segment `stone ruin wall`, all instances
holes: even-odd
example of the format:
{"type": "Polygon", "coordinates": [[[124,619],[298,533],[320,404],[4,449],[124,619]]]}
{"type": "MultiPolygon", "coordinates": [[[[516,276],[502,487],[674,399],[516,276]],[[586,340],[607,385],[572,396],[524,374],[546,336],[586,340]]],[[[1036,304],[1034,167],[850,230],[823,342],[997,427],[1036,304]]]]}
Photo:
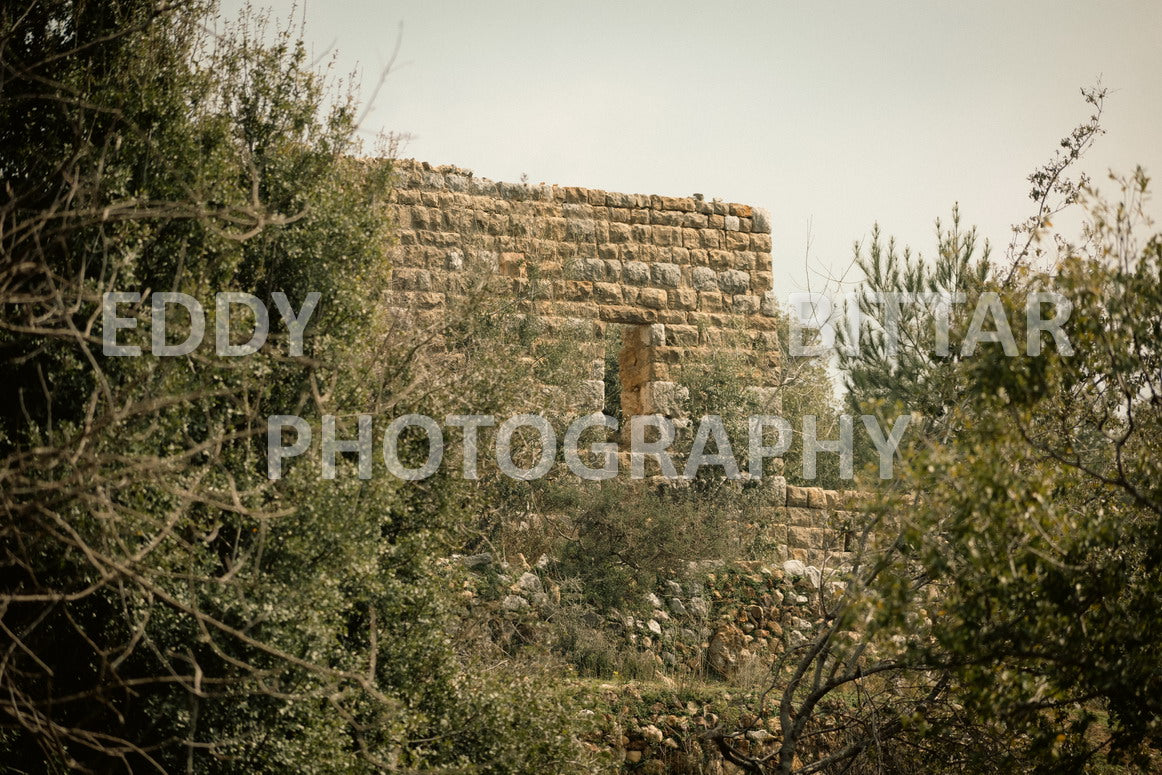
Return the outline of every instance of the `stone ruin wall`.
{"type": "Polygon", "coordinates": [[[813,487],[788,486],[783,479],[772,491],[773,527],[767,528],[772,533],[768,538],[777,546],[783,547],[784,558],[800,560],[807,565],[823,568],[834,569],[851,561],[860,537],[858,532],[862,523],[859,511],[866,502],[867,494],[854,491],[839,491],[813,487]]]}
{"type": "MultiPolygon", "coordinates": [[[[771,264],[771,223],[767,211],[746,205],[700,198],[616,193],[577,187],[494,182],[461,168],[404,160],[394,162],[395,185],[388,208],[398,232],[398,244],[391,249],[392,283],[390,307],[398,314],[437,318],[465,291],[465,272],[482,267],[498,276],[519,296],[536,284],[534,311],[549,334],[567,332],[583,343],[581,355],[593,361],[587,380],[575,387],[577,410],[600,411],[604,404],[604,345],[609,326],[624,327],[619,359],[622,415],[655,414],[684,418],[686,394],[674,367],[695,365],[725,347],[745,354],[752,367],[749,378],[765,411],[777,413],[781,360],[771,264]]],[[[788,556],[820,562],[825,553],[844,550],[846,526],[842,515],[824,495],[800,496],[780,475],[763,480],[772,493],[771,508],[784,512],[773,522],[788,556]]]]}
{"type": "MultiPolygon", "coordinates": [[[[402,307],[438,311],[463,288],[459,276],[474,263],[485,263],[510,280],[515,292],[527,289],[530,281],[542,285],[535,311],[549,330],[578,332],[595,342],[603,341],[608,325],[625,325],[622,377],[623,414],[681,415],[681,388],[673,382],[672,365],[696,363],[715,348],[732,347],[742,337],[753,357],[756,389],[771,388],[778,382],[780,360],[772,285],[770,223],[766,212],[749,206],[697,199],[613,193],[576,187],[496,183],[459,168],[404,161],[396,163],[397,184],[390,212],[398,227],[399,243],[391,254],[395,303],[402,307]]],[[[591,398],[603,394],[590,384],[579,391],[591,398]]]]}

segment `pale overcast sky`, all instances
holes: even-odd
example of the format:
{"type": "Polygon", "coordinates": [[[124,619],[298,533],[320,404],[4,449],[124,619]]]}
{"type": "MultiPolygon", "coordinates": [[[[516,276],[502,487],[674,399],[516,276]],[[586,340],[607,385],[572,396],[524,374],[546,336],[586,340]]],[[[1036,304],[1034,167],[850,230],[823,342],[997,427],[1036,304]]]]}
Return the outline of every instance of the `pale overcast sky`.
{"type": "MultiPolygon", "coordinates": [[[[959,202],[964,220],[979,227],[999,251],[1008,243],[1009,225],[1029,214],[1026,176],[1051,156],[1059,139],[1089,115],[1078,89],[1100,80],[1111,89],[1102,136],[1085,166],[1102,176],[1108,168],[1129,173],[1137,163],[1156,175],[1162,172],[1162,3],[1156,0],[941,2],[584,2],[309,0],[297,4],[313,53],[336,52],[341,73],[360,65],[368,92],[393,50],[399,25],[403,25],[399,57],[364,126],[413,135],[402,155],[469,168],[492,179],[578,185],[622,192],[715,197],[769,208],[772,214],[776,292],[782,297],[827,273],[849,266],[852,241],[866,238],[873,223],[927,254],[933,249],[933,221],[959,202]],[[803,262],[810,234],[810,263],[803,262]]],[[[286,18],[293,3],[254,1],[286,18]]],[[[242,2],[224,0],[223,13],[233,16],[242,2]]]]}

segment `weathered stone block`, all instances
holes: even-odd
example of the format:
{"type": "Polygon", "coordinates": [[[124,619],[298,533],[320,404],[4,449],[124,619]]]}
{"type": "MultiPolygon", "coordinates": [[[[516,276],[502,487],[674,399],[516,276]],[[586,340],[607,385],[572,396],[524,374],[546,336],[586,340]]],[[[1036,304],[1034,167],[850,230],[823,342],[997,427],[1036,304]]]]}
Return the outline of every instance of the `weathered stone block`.
{"type": "Polygon", "coordinates": [[[820,519],[820,512],[812,509],[799,507],[788,507],[786,510],[787,524],[792,526],[814,528],[821,526],[820,519]]]}
{"type": "Polygon", "coordinates": [[[733,215],[729,215],[725,217],[724,224],[724,228],[728,231],[739,231],[740,225],[738,216],[733,215]]]}
{"type": "Polygon", "coordinates": [[[759,266],[750,270],[751,279],[750,292],[755,294],[761,296],[772,288],[773,280],[772,272],[768,269],[764,269],[759,266]]]}
{"type": "Polygon", "coordinates": [[[759,308],[759,297],[745,294],[733,296],[732,307],[737,314],[750,315],[757,313],[759,308]]]}
{"type": "Polygon", "coordinates": [[[671,307],[678,310],[693,310],[697,309],[697,292],[689,288],[679,288],[669,292],[669,302],[671,307]]]}
{"type": "Polygon", "coordinates": [[[697,346],[699,343],[699,332],[697,326],[685,325],[670,325],[666,327],[667,340],[666,344],[678,346],[697,346]]]}
{"type": "Polygon", "coordinates": [[[458,248],[454,248],[447,251],[444,256],[443,269],[454,272],[462,269],[464,264],[464,259],[463,254],[458,248]]]}
{"type": "Polygon", "coordinates": [[[752,223],[752,232],[769,234],[771,231],[771,223],[769,211],[763,208],[753,208],[752,223]]]}
{"type": "Polygon", "coordinates": [[[599,303],[606,304],[621,304],[624,299],[622,287],[618,284],[614,283],[599,282],[594,284],[594,297],[599,303]]]}
{"type": "MultiPolygon", "coordinates": [[[[782,359],[779,355],[779,331],[771,330],[769,331],[759,331],[755,341],[755,346],[762,351],[762,357],[760,361],[762,368],[779,368],[782,364],[782,359]]],[[[757,318],[752,318],[752,323],[758,322],[757,318]]],[[[763,320],[770,320],[770,318],[763,318],[763,320]]]]}
{"type": "MultiPolygon", "coordinates": [[[[751,236],[740,231],[724,231],[726,238],[723,246],[728,250],[743,252],[747,250],[751,247],[751,236]]],[[[744,260],[744,265],[749,265],[751,261],[748,257],[744,260]]]]}
{"type": "Polygon", "coordinates": [[[643,306],[652,309],[662,309],[666,307],[668,301],[666,292],[660,289],[652,288],[642,288],[639,293],[638,299],[638,303],[643,306]]]}
{"type": "Polygon", "coordinates": [[[604,218],[594,221],[594,241],[603,246],[609,242],[609,228],[610,222],[604,218]]]}
{"type": "Polygon", "coordinates": [[[788,545],[796,548],[809,549],[817,548],[818,540],[816,537],[816,532],[815,528],[792,525],[788,525],[788,545]]]}
{"type": "Polygon", "coordinates": [[[597,258],[585,258],[577,261],[573,264],[574,270],[578,279],[593,281],[603,281],[606,279],[607,269],[605,262],[597,258]]]}
{"type": "Polygon", "coordinates": [[[626,324],[642,324],[656,322],[657,318],[657,311],[638,307],[610,305],[599,305],[595,317],[599,316],[601,320],[613,323],[626,324]]]}
{"type": "Polygon", "coordinates": [[[583,201],[579,203],[571,203],[563,204],[561,209],[564,217],[573,220],[592,220],[594,213],[593,208],[583,201]]]}
{"type": "Polygon", "coordinates": [[[694,266],[691,271],[691,284],[694,289],[702,291],[714,291],[718,290],[718,282],[717,273],[712,269],[702,266],[694,266]]]}
{"type": "Polygon", "coordinates": [[[681,282],[681,268],[675,264],[660,262],[652,265],[651,270],[652,270],[653,284],[663,288],[677,288],[681,282]]]}
{"type": "Polygon", "coordinates": [[[641,336],[643,344],[649,347],[665,346],[666,342],[666,327],[662,324],[652,324],[643,328],[641,332],[641,336]]]}
{"type": "Polygon", "coordinates": [[[572,252],[571,255],[577,258],[598,258],[596,243],[588,242],[581,242],[579,243],[566,243],[572,252]]]}
{"type": "Polygon", "coordinates": [[[669,226],[656,226],[652,228],[653,243],[657,245],[665,247],[682,245],[682,231],[679,227],[669,226]]]}
{"type": "Polygon", "coordinates": [[[700,229],[708,228],[708,215],[697,213],[684,213],[681,218],[680,225],[685,228],[700,229]]]}
{"type": "MultiPolygon", "coordinates": [[[[620,259],[621,251],[619,246],[605,242],[607,243],[597,245],[597,256],[601,259],[607,261],[620,259]]],[[[543,250],[548,250],[547,246],[544,247],[543,250]]]]}
{"type": "Polygon", "coordinates": [[[748,273],[743,271],[730,269],[723,271],[718,274],[718,284],[723,293],[732,294],[745,294],[749,288],[750,282],[750,277],[748,273]]]}
{"type": "Polygon", "coordinates": [[[607,205],[611,208],[628,208],[633,206],[633,200],[631,195],[621,193],[607,192],[606,197],[607,205]]]}
{"type": "Polygon", "coordinates": [[[623,275],[625,282],[636,285],[644,285],[648,283],[650,279],[650,268],[646,263],[639,261],[628,261],[624,263],[623,275]]]}
{"type": "Polygon", "coordinates": [[[632,236],[632,231],[633,227],[622,223],[609,223],[609,241],[615,243],[623,243],[631,241],[632,236]]]}
{"type": "Polygon", "coordinates": [[[498,267],[499,273],[503,276],[516,278],[525,277],[527,272],[524,253],[506,252],[501,253],[498,267]]]}
{"type": "Polygon", "coordinates": [[[822,553],[826,550],[832,550],[843,549],[843,540],[841,535],[835,531],[824,528],[816,528],[788,526],[788,544],[812,550],[809,555],[814,563],[821,563],[822,553]]]}
{"type": "Polygon", "coordinates": [[[698,246],[707,249],[715,249],[722,246],[721,232],[713,229],[705,229],[697,231],[698,239],[698,246]]]}
{"type": "Polygon", "coordinates": [[[587,203],[587,190],[580,187],[564,187],[564,201],[567,203],[587,203]]]}
{"type": "Polygon", "coordinates": [[[662,209],[671,210],[677,210],[685,212],[693,212],[695,209],[695,200],[691,197],[677,198],[664,196],[659,198],[662,209]]]}
{"type": "Polygon", "coordinates": [[[715,270],[723,271],[734,268],[736,258],[736,254],[730,251],[724,250],[709,250],[705,264],[715,270]]]}
{"type": "Polygon", "coordinates": [[[722,294],[717,292],[709,291],[707,292],[699,292],[699,310],[705,312],[713,312],[720,311],[723,306],[722,294]]]}
{"type": "Polygon", "coordinates": [[[654,349],[654,356],[657,360],[668,363],[679,363],[690,358],[691,354],[698,351],[687,348],[683,348],[666,346],[654,349]]]}
{"type": "Polygon", "coordinates": [[[634,242],[630,242],[621,246],[621,257],[623,261],[639,261],[651,263],[659,258],[659,254],[663,249],[650,245],[642,244],[634,242]]]}
{"type": "Polygon", "coordinates": [[[430,291],[432,287],[431,276],[429,272],[423,269],[405,268],[398,268],[392,271],[392,285],[394,289],[405,291],[430,291]]]}

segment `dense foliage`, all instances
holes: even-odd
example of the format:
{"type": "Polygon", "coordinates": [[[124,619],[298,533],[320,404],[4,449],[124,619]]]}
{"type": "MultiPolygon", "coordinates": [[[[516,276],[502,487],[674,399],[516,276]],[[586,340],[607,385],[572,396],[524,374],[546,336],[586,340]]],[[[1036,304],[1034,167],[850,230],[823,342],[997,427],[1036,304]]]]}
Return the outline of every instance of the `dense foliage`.
{"type": "Polygon", "coordinates": [[[952,419],[959,431],[950,442],[917,452],[908,484],[924,493],[907,535],[924,570],[941,587],[941,616],[934,621],[931,658],[950,662],[974,713],[1004,720],[1009,730],[1054,771],[1084,766],[1098,750],[1119,758],[1159,747],[1162,623],[1159,616],[1162,582],[1158,548],[1162,539],[1162,450],[1159,446],[1162,394],[1159,336],[1162,331],[1162,241],[1156,235],[1139,245],[1132,235],[1148,181],[1140,172],[1122,185],[1126,198],[1113,209],[1090,197],[1091,222],[1085,242],[1066,251],[1052,276],[1017,272],[1005,297],[1010,319],[1020,320],[1026,293],[1047,287],[1059,291],[1074,304],[1068,329],[1072,353],[1048,345],[1040,356],[1005,357],[995,345],[963,369],[964,399],[952,419]]]}
{"type": "MultiPolygon", "coordinates": [[[[391,318],[380,303],[388,278],[390,163],[360,159],[355,104],[309,61],[295,34],[250,17],[225,25],[205,2],[49,0],[0,8],[0,510],[0,767],[6,771],[367,772],[592,772],[607,764],[592,741],[627,708],[577,709],[582,677],[616,681],[622,671],[674,690],[662,667],[744,683],[707,654],[724,654],[722,634],[747,625],[779,653],[772,667],[750,653],[751,681],[684,741],[682,754],[710,748],[748,772],[1082,772],[1124,761],[1143,769],[1157,763],[1162,690],[1162,238],[1135,241],[1148,182],[1143,172],[1125,181],[1116,205],[1063,175],[1100,132],[1101,92],[1086,93],[1096,114],[1062,142],[1063,153],[1031,178],[1036,209],[1001,266],[954,215],[929,262],[875,236],[860,257],[861,349],[840,359],[850,413],[919,418],[893,480],[852,520],[842,581],[758,577],[747,600],[713,596],[753,571],[726,561],[770,559],[768,498],[784,481],[726,482],[709,470],[681,487],[505,478],[485,450],[478,479],[461,478],[455,459],[421,483],[387,476],[379,454],[361,479],[354,454],[340,454],[330,478],[317,442],[324,414],[336,417],[338,438],[355,438],[360,414],[505,414],[535,406],[564,417],[569,386],[589,377],[574,344],[552,335],[483,268],[465,268],[465,303],[441,318],[391,318]],[[992,292],[1023,346],[1028,294],[1048,289],[1071,302],[1068,354],[1046,335],[1041,353],[1009,355],[999,343],[960,352],[978,298],[992,292]],[[232,358],[215,355],[216,291],[250,292],[271,310],[272,334],[260,351],[232,358]],[[175,357],[150,356],[151,296],[163,291],[188,293],[204,305],[207,335],[199,348],[175,357]],[[310,452],[285,463],[283,478],[267,478],[267,416],[300,414],[317,433],[310,452]],[[112,291],[142,294],[119,311],[137,322],[117,335],[147,354],[120,358],[104,352],[103,295],[112,291]],[[1082,241],[1043,253],[1049,217],[1080,201],[1091,218],[1082,241]],[[319,293],[300,355],[276,311],[278,292],[296,309],[319,293]],[[885,336],[883,293],[928,294],[926,303],[902,307],[896,345],[885,336]],[[949,316],[949,353],[934,347],[940,294],[965,295],[949,316]],[[680,623],[684,660],[660,648],[667,608],[680,623]],[[792,594],[797,630],[767,618],[785,599],[792,594]],[[741,612],[712,635],[711,619],[731,604],[741,612]]],[[[745,447],[747,414],[778,411],[738,347],[678,374],[691,418],[722,414],[736,454],[745,447]]],[[[776,402],[799,433],[803,414],[818,415],[820,438],[835,438],[838,419],[827,364],[785,362],[776,402]]],[[[802,484],[846,487],[830,454],[818,480],[801,480],[802,437],[786,453],[787,477],[802,484]]],[[[604,747],[641,755],[611,726],[604,747]]],[[[520,436],[514,457],[536,459],[536,440],[520,436]]],[[[197,321],[171,321],[169,343],[183,339],[197,321]]],[[[420,438],[405,435],[402,454],[424,456],[420,438]]],[[[617,382],[607,378],[606,409],[619,409],[617,382]]]]}
{"type": "MultiPolygon", "coordinates": [[[[568,771],[579,757],[552,693],[535,692],[519,676],[501,680],[470,670],[447,635],[448,580],[433,567],[469,504],[450,485],[405,489],[392,476],[321,478],[318,453],[295,460],[277,483],[266,478],[266,416],[302,414],[317,430],[321,414],[339,415],[339,437],[355,433],[354,413],[425,408],[436,414],[455,397],[498,383],[484,363],[459,372],[423,350],[423,341],[401,342],[378,311],[390,234],[380,206],[390,191],[390,165],[356,161],[354,104],[316,73],[295,36],[254,19],[223,26],[206,3],[60,1],[6,4],[1,12],[0,168],[5,188],[0,214],[3,400],[0,428],[2,636],[0,671],[0,766],[16,771],[111,770],[317,772],[477,766],[482,771],[568,771]],[[149,356],[150,293],[163,290],[190,293],[208,310],[207,337],[195,351],[178,357],[149,356]],[[240,357],[214,357],[214,293],[252,292],[271,310],[272,336],[260,352],[240,357]],[[108,357],[101,346],[102,295],[109,291],[142,293],[142,303],[120,306],[139,325],[119,332],[121,343],[144,345],[143,357],[108,357]],[[299,310],[310,292],[321,294],[301,356],[291,353],[272,296],[279,291],[299,310]]],[[[175,313],[169,342],[180,341],[191,325],[175,313]]]]}

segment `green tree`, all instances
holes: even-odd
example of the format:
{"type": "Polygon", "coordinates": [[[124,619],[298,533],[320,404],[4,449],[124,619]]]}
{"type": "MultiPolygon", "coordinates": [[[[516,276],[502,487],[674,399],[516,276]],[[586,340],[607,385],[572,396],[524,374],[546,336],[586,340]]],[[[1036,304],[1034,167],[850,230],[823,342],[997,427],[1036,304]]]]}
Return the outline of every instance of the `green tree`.
{"type": "MultiPolygon", "coordinates": [[[[963,385],[957,381],[957,365],[962,359],[962,347],[982,293],[994,289],[988,282],[1009,288],[1015,281],[1015,272],[1043,260],[1051,218],[1075,204],[1088,181],[1083,174],[1074,179],[1068,175],[1104,130],[1100,127],[1106,93],[1099,85],[1081,92],[1093,113],[1061,140],[1053,158],[1029,176],[1034,214],[1013,228],[1013,238],[1002,263],[995,261],[987,241],[982,245],[975,228],[963,229],[958,208],[953,208],[949,225],[936,221],[936,254],[929,259],[882,236],[877,223],[868,246],[856,244],[854,264],[864,277],[856,291],[858,333],[855,337],[845,320],[837,323],[838,364],[844,380],[847,409],[853,414],[875,414],[884,428],[903,411],[920,419],[907,432],[946,440],[956,429],[947,423],[948,414],[960,400],[963,385]]],[[[857,450],[857,463],[867,464],[875,455],[869,444],[861,443],[857,450]]]]}
{"type": "Polygon", "coordinates": [[[439,353],[443,330],[409,329],[405,339],[379,311],[390,232],[381,207],[390,195],[390,164],[358,160],[354,104],[313,69],[295,35],[250,18],[211,36],[212,4],[58,1],[6,4],[0,14],[0,164],[6,192],[0,206],[0,346],[4,408],[0,414],[0,477],[4,518],[0,531],[0,748],[11,771],[138,770],[205,772],[320,772],[473,767],[485,773],[585,768],[558,703],[519,677],[478,677],[449,643],[450,579],[436,564],[473,501],[444,475],[407,488],[378,467],[370,481],[355,478],[352,461],[340,460],[336,479],[322,479],[317,444],[274,482],[266,476],[266,416],[299,413],[318,431],[322,414],[339,415],[339,435],[355,436],[354,414],[438,410],[497,372],[465,370],[439,353]],[[102,298],[106,291],[141,291],[142,303],[121,308],[139,322],[121,341],[149,349],[150,295],[162,290],[190,293],[210,312],[204,345],[182,357],[113,358],[102,353],[102,298]],[[281,290],[297,309],[311,292],[321,296],[299,358],[277,332],[259,353],[232,359],[213,356],[214,292],[251,292],[267,303],[281,290]]]}
{"type": "Polygon", "coordinates": [[[1004,296],[1010,320],[1023,322],[1014,333],[1022,343],[1026,294],[1041,290],[1056,290],[1073,304],[1067,330],[1071,351],[1046,343],[1042,354],[1005,357],[996,344],[963,367],[964,402],[954,419],[960,430],[954,440],[917,452],[907,484],[922,495],[907,537],[926,573],[940,582],[942,614],[935,622],[929,657],[952,662],[973,712],[1000,719],[1051,771],[1082,770],[1099,751],[1115,759],[1135,755],[1137,767],[1151,767],[1147,751],[1159,748],[1162,574],[1158,558],[1162,512],[1162,450],[1159,446],[1162,309],[1162,240],[1156,234],[1140,245],[1133,236],[1149,181],[1140,170],[1123,184],[1124,200],[1112,207],[1086,189],[1090,224],[1082,244],[1068,247],[1052,276],[1019,271],[1012,275],[1017,288],[1004,296]]]}
{"type": "Polygon", "coordinates": [[[1068,183],[1062,175],[1098,131],[1096,117],[1063,141],[1066,151],[1032,178],[1038,211],[1005,272],[972,263],[972,233],[943,232],[939,258],[929,267],[874,240],[866,265],[870,292],[960,291],[968,296],[968,312],[951,316],[951,351],[957,354],[976,295],[996,293],[1020,353],[1010,356],[1001,343],[985,343],[965,356],[932,358],[931,321],[918,314],[901,322],[900,348],[894,357],[885,351],[882,326],[870,324],[870,347],[848,361],[852,406],[862,411],[923,407],[926,422],[920,433],[907,435],[896,475],[865,508],[852,568],[839,587],[818,586],[815,626],[800,643],[789,643],[754,714],[762,718],[767,703],[779,712],[780,730],[775,750],[756,757],[743,742],[748,729],[722,728],[709,733],[727,757],[751,772],[1095,772],[1126,763],[1136,772],[1157,769],[1159,741],[1160,535],[1159,437],[1162,238],[1139,239],[1148,181],[1141,171],[1122,183],[1123,198],[1111,205],[1086,182],[1068,183]],[[1027,352],[1027,300],[1051,291],[1057,311],[1070,304],[1066,347],[1044,332],[1038,353],[1027,352]],[[1078,245],[1055,235],[1056,261],[1041,271],[1047,214],[1080,202],[1090,219],[1078,245]]]}

